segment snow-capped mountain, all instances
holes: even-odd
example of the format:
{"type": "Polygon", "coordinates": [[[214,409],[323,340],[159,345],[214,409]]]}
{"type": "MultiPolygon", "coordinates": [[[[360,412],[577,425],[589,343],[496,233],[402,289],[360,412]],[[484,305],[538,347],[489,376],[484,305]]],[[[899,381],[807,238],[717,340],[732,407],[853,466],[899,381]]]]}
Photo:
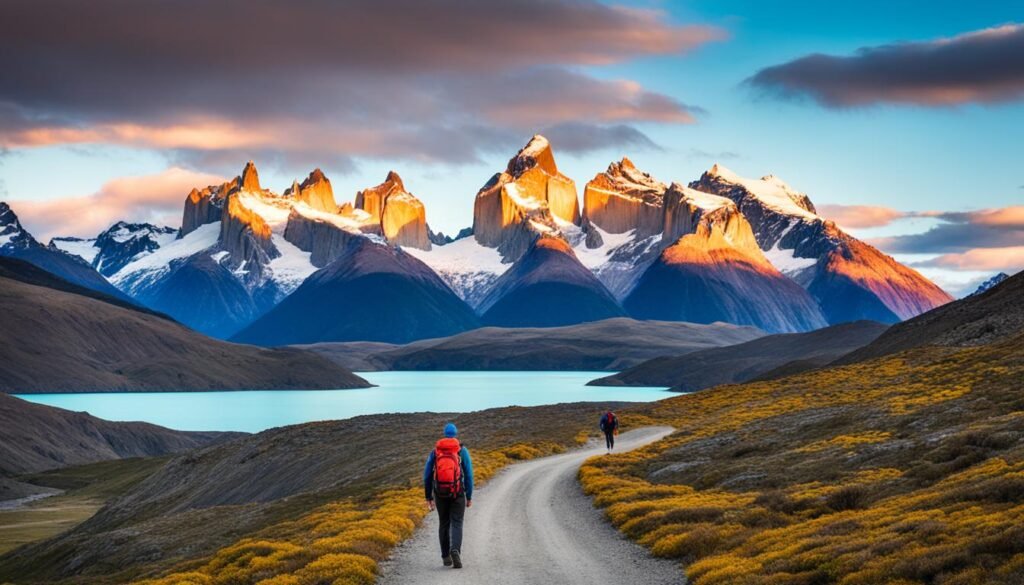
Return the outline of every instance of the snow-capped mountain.
{"type": "Polygon", "coordinates": [[[625,308],[635,317],[646,319],[671,320],[707,323],[718,321],[755,326],[770,332],[792,332],[812,330],[827,325],[817,304],[804,289],[778,271],[766,258],[758,246],[750,225],[731,200],[691,189],[674,182],[665,193],[663,242],[672,242],[643,273],[624,301],[625,308]]]}
{"type": "Polygon", "coordinates": [[[155,309],[169,313],[185,323],[211,335],[227,337],[242,329],[282,301],[319,269],[327,267],[367,241],[376,246],[431,246],[422,203],[406,190],[398,174],[391,172],[383,184],[360,192],[355,204],[337,205],[331,183],[319,168],[300,183],[296,181],[281,196],[261,186],[255,165],[251,160],[233,181],[192,190],[185,199],[182,228],[177,239],[126,265],[110,277],[115,284],[155,309]]]}
{"type": "Polygon", "coordinates": [[[968,296],[972,296],[981,294],[1000,284],[1011,276],[1003,272],[1001,272],[991,277],[978,286],[977,289],[968,296]]]}
{"type": "Polygon", "coordinates": [[[129,263],[153,252],[176,239],[178,230],[174,228],[157,226],[146,223],[131,223],[119,221],[100,234],[96,238],[84,239],[69,237],[51,238],[50,246],[58,248],[70,254],[77,255],[90,264],[103,275],[109,277],[116,273],[129,263]]]}
{"type": "Polygon", "coordinates": [[[23,228],[15,212],[4,202],[0,202],[0,256],[14,257],[31,263],[72,283],[124,300],[129,299],[112,285],[87,262],[78,256],[67,253],[55,246],[45,246],[38,242],[28,231],[23,228]]]}
{"type": "MultiPolygon", "coordinates": [[[[627,157],[612,163],[584,186],[581,208],[574,181],[559,170],[550,142],[536,135],[475,194],[472,225],[453,239],[429,230],[425,208],[393,171],[378,185],[357,192],[352,203],[337,203],[330,180],[318,168],[280,194],[263,187],[252,160],[233,180],[192,190],[185,198],[180,230],[120,222],[93,240],[55,238],[49,251],[100,268],[121,290],[146,305],[212,335],[262,343],[368,339],[399,341],[463,330],[480,322],[510,326],[563,325],[627,314],[636,318],[753,325],[774,332],[802,331],[848,320],[867,319],[890,322],[917,314],[950,300],[947,294],[919,274],[842,231],[818,215],[810,199],[774,176],[746,180],[718,164],[689,185],[662,182],[637,168],[627,157]]],[[[24,247],[20,226],[0,230],[0,246],[24,247]]]]}
{"type": "Polygon", "coordinates": [[[829,323],[866,319],[890,323],[915,316],[952,300],[950,296],[920,274],[839,229],[834,223],[819,217],[809,198],[771,174],[756,180],[743,178],[720,165],[715,165],[689,187],[732,199],[752,226],[758,243],[770,261],[782,272],[807,289],[819,303],[829,323]]]}
{"type": "MultiPolygon", "coordinates": [[[[577,239],[582,238],[580,209],[574,182],[558,171],[551,145],[545,137],[536,135],[511,158],[504,171],[495,174],[478,192],[475,198],[472,235],[435,248],[426,253],[411,252],[431,267],[466,301],[479,312],[485,311],[481,304],[502,275],[531,248],[538,238],[545,235],[577,239]]],[[[579,260],[573,257],[572,261],[578,264],[579,260]]]]}

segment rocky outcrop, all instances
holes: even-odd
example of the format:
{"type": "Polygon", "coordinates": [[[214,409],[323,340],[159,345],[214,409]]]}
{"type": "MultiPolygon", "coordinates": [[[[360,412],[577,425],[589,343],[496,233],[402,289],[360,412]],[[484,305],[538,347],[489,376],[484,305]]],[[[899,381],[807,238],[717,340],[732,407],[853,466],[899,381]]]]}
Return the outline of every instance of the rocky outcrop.
{"type": "Polygon", "coordinates": [[[475,198],[473,233],[478,242],[485,246],[498,248],[506,258],[513,260],[522,255],[540,234],[558,232],[558,222],[580,225],[579,205],[574,182],[558,171],[550,144],[545,137],[537,135],[510,160],[505,171],[495,175],[481,189],[475,198]]]}
{"type": "Polygon", "coordinates": [[[639,171],[627,157],[620,161],[611,163],[606,171],[597,175],[584,187],[584,217],[594,225],[609,233],[624,233],[636,229],[635,236],[641,238],[660,233],[663,225],[663,201],[667,186],[646,173],[639,171]]]}
{"type": "Polygon", "coordinates": [[[950,301],[951,297],[923,276],[839,229],[834,223],[817,216],[808,197],[796,191],[776,177],[769,175],[759,180],[745,179],[716,164],[698,180],[689,184],[692,188],[726,197],[734,201],[751,225],[760,248],[777,267],[808,290],[820,304],[829,323],[866,319],[889,323],[909,318],[950,301]]]}
{"type": "Polygon", "coordinates": [[[336,259],[347,253],[354,244],[365,236],[343,229],[327,221],[304,215],[293,209],[290,213],[284,235],[285,239],[293,244],[303,251],[311,253],[310,260],[312,264],[318,268],[323,268],[336,259]]]}
{"type": "Polygon", "coordinates": [[[262,192],[257,170],[253,161],[248,161],[243,170],[241,175],[237,179],[238,188],[243,191],[256,192],[262,192]]]}
{"type": "Polygon", "coordinates": [[[539,238],[515,264],[497,280],[493,288],[479,306],[484,324],[505,327],[555,327],[624,316],[624,312],[613,296],[590,271],[579,262],[569,245],[561,238],[546,236],[539,238]]]}
{"type": "Polygon", "coordinates": [[[815,329],[826,324],[817,304],[804,289],[783,275],[768,262],[758,246],[750,226],[731,200],[689,189],[674,183],[665,195],[665,241],[673,242],[643,274],[622,304],[636,318],[710,323],[718,321],[755,326],[770,332],[794,332],[815,329]]]}
{"type": "Polygon", "coordinates": [[[400,176],[392,170],[380,185],[366,189],[357,193],[355,207],[365,211],[379,223],[381,233],[389,243],[425,250],[431,249],[431,240],[426,221],[425,207],[415,196],[406,191],[400,176]]]}
{"type": "Polygon", "coordinates": [[[263,280],[264,270],[270,260],[280,255],[272,241],[272,231],[266,221],[259,215],[244,205],[238,193],[232,193],[228,198],[222,213],[219,242],[220,249],[228,253],[224,260],[232,271],[240,275],[245,282],[251,285],[259,284],[263,280]]]}
{"type": "Polygon", "coordinates": [[[182,223],[179,234],[183,237],[203,225],[220,221],[225,197],[230,190],[236,185],[234,181],[215,186],[208,186],[202,189],[193,188],[185,199],[182,223]]]}
{"type": "Polygon", "coordinates": [[[402,249],[373,242],[366,238],[358,238],[346,254],[311,276],[294,292],[266,314],[236,336],[234,341],[272,346],[329,341],[377,341],[393,343],[405,343],[413,340],[447,336],[479,326],[475,314],[430,268],[402,249]]]}
{"type": "Polygon", "coordinates": [[[316,210],[331,213],[337,212],[338,208],[330,181],[318,167],[300,184],[294,182],[292,188],[285,191],[284,195],[292,197],[298,202],[302,202],[316,210]]]}

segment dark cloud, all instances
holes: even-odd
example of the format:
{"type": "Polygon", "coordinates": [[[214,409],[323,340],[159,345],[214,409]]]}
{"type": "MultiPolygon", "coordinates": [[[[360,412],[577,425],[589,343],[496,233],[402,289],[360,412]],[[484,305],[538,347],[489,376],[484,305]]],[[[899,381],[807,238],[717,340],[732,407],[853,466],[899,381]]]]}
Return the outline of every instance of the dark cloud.
{"type": "Polygon", "coordinates": [[[463,2],[459,0],[378,0],[273,2],[269,0],[103,0],[98,2],[14,0],[5,3],[0,26],[0,55],[4,56],[4,73],[0,77],[0,145],[26,147],[50,144],[107,143],[164,149],[182,159],[202,160],[241,151],[282,151],[281,160],[301,159],[313,152],[340,158],[385,157],[466,162],[538,128],[576,123],[614,127],[644,122],[690,123],[696,109],[627,80],[600,79],[579,72],[578,66],[597,66],[648,55],[677,54],[724,35],[718,28],[669,24],[662,12],[612,6],[589,0],[463,2]]]}
{"type": "Polygon", "coordinates": [[[753,86],[785,96],[809,96],[827,107],[848,107],[886,103],[904,103],[931,106],[944,106],[975,102],[988,103],[1018,100],[1024,97],[1024,25],[1007,25],[965,34],[951,38],[924,42],[906,42],[861,49],[851,56],[815,54],[761,70],[747,81],[753,86]]]}
{"type": "Polygon", "coordinates": [[[915,213],[915,217],[935,217],[940,223],[923,233],[882,238],[872,241],[888,253],[927,253],[950,254],[963,253],[976,248],[1006,248],[1024,246],[1024,206],[1013,206],[1002,208],[969,212],[937,212],[915,213]]]}
{"type": "Polygon", "coordinates": [[[543,134],[557,146],[560,152],[579,154],[600,150],[611,149],[621,150],[625,148],[655,150],[660,150],[660,147],[647,136],[638,130],[626,125],[600,126],[581,123],[566,123],[544,129],[543,134]]]}

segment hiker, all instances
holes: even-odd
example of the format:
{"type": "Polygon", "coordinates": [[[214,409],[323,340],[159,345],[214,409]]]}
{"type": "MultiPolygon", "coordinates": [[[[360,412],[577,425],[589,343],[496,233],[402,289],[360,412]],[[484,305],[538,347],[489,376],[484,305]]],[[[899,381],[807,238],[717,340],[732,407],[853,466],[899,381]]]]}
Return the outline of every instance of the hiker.
{"type": "Polygon", "coordinates": [[[423,480],[427,505],[430,510],[437,510],[440,523],[439,532],[441,553],[444,566],[451,566],[456,569],[462,569],[461,548],[463,533],[463,522],[465,509],[472,506],[473,478],[472,462],[469,452],[456,438],[458,433],[456,426],[449,422],[444,429],[444,438],[439,440],[427,460],[423,475],[423,480]]]}
{"type": "Polygon", "coordinates": [[[599,424],[600,429],[604,433],[606,440],[606,447],[609,453],[614,447],[614,438],[617,434],[619,425],[617,417],[610,409],[601,418],[599,424]]]}

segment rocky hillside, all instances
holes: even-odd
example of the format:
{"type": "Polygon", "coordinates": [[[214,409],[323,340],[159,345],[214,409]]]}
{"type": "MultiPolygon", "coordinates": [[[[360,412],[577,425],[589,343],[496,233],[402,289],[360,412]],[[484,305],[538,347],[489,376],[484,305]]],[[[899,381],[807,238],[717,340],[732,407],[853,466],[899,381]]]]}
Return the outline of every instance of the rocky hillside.
{"type": "Polygon", "coordinates": [[[984,292],[966,297],[893,326],[874,342],[841,358],[838,362],[844,364],[853,363],[927,345],[954,347],[965,347],[983,345],[1008,338],[1024,330],[1024,273],[1018,273],[984,292]]]}
{"type": "Polygon", "coordinates": [[[589,385],[602,386],[665,386],[677,391],[696,391],[722,384],[741,383],[771,374],[792,374],[824,366],[838,358],[873,341],[887,329],[886,325],[869,321],[860,321],[832,326],[809,332],[771,335],[735,345],[706,349],[682,355],[655,358],[615,374],[592,381],[589,385]]]}
{"type": "Polygon", "coordinates": [[[401,346],[361,342],[316,344],[300,347],[317,352],[343,366],[356,371],[383,370],[521,370],[544,371],[570,370],[617,371],[659,356],[680,355],[709,348],[737,344],[763,336],[764,332],[754,328],[718,323],[709,325],[616,318],[570,326],[546,328],[508,328],[485,327],[445,338],[425,340],[401,346]]]}
{"type": "Polygon", "coordinates": [[[203,336],[159,314],[152,313],[57,278],[28,263],[0,258],[0,312],[5,316],[0,335],[0,392],[29,393],[100,391],[170,391],[242,389],[294,389],[366,387],[369,383],[317,355],[292,349],[269,350],[217,341],[203,336]]]}
{"type": "Polygon", "coordinates": [[[0,393],[0,476],[11,476],[119,458],[159,456],[182,452],[240,436],[238,433],[188,432],[177,431],[146,423],[132,422],[111,422],[82,413],[36,404],[0,393]]]}

